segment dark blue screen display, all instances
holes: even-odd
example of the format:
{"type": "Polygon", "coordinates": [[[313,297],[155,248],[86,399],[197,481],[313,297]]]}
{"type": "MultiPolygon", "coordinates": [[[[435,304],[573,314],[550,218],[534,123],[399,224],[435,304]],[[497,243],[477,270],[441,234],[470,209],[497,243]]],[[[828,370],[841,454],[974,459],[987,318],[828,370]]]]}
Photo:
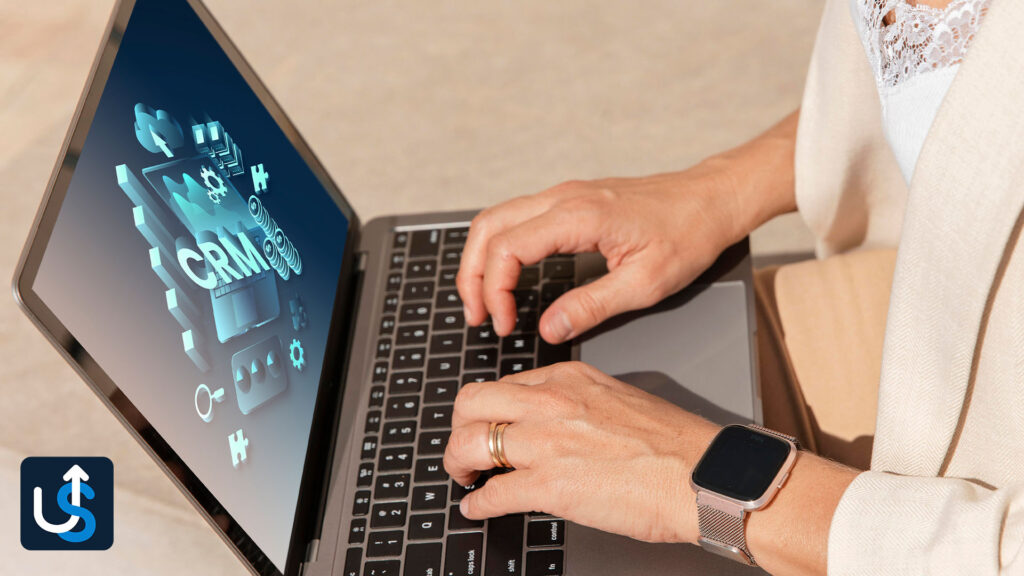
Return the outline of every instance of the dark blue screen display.
{"type": "Polygon", "coordinates": [[[346,218],[191,8],[182,0],[139,0],[132,13],[35,280],[33,289],[280,570],[284,566],[320,376],[348,226],[346,218]]]}

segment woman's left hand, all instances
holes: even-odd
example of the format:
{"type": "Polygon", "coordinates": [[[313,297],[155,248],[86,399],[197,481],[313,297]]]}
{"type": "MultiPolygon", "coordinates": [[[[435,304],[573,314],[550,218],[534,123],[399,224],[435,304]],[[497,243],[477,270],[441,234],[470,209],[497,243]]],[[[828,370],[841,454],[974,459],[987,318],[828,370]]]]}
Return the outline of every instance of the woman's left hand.
{"type": "Polygon", "coordinates": [[[479,519],[529,511],[543,511],[580,524],[650,542],[696,542],[698,535],[694,494],[689,486],[690,472],[719,427],[661,399],[615,379],[585,364],[572,361],[514,375],[496,382],[469,383],[460,391],[455,404],[451,437],[444,456],[445,470],[461,485],[471,484],[481,471],[494,468],[488,445],[490,422],[510,423],[503,436],[506,459],[516,470],[490,478],[483,487],[468,494],[461,502],[461,511],[466,518],[479,519]]]}

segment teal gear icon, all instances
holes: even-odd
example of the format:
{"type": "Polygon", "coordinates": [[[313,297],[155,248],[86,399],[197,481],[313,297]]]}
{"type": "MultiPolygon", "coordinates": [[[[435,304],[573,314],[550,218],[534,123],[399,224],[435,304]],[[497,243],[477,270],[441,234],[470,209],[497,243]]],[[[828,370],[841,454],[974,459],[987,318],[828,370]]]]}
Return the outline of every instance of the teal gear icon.
{"type": "Polygon", "coordinates": [[[215,204],[219,205],[223,197],[228,193],[223,178],[215,172],[208,166],[203,165],[200,175],[207,190],[208,198],[215,204]],[[216,181],[216,186],[211,182],[211,178],[216,181]]]}
{"type": "Polygon", "coordinates": [[[300,372],[302,371],[305,365],[304,350],[299,340],[297,339],[293,339],[290,346],[290,356],[293,366],[300,372]]]}

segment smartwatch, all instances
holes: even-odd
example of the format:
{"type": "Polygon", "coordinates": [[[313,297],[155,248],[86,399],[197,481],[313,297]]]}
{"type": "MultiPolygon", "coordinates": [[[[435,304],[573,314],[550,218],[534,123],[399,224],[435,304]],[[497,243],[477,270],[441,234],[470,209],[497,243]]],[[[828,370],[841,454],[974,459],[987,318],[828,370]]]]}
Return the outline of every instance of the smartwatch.
{"type": "Polygon", "coordinates": [[[756,426],[730,425],[723,428],[713,440],[691,474],[691,486],[696,494],[700,538],[698,543],[706,550],[752,566],[757,565],[747,547],[745,532],[745,520],[748,513],[766,507],[783,485],[796,461],[799,446],[794,438],[756,426]]]}

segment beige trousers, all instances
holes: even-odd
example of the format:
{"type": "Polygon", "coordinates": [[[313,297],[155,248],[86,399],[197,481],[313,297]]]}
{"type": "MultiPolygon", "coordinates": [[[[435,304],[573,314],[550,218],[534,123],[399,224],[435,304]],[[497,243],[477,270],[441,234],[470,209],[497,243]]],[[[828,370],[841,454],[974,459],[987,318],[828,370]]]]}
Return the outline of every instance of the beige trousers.
{"type": "Polygon", "coordinates": [[[896,250],[858,251],[829,258],[763,269],[755,272],[760,373],[766,426],[796,436],[806,448],[824,456],[861,469],[869,468],[875,422],[884,332],[896,250]]]}

